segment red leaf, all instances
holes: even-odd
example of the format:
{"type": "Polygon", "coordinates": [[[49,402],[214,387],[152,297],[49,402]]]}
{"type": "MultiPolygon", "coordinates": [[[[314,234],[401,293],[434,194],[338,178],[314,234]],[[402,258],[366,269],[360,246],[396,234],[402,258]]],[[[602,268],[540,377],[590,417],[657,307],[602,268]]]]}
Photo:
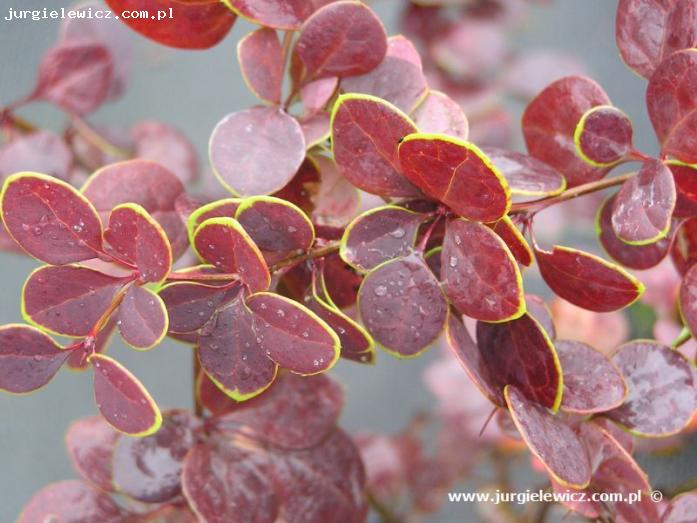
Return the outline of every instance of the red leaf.
{"type": "Polygon", "coordinates": [[[218,123],[212,133],[209,144],[209,154],[212,167],[220,182],[231,192],[236,195],[247,195],[270,194],[279,190],[289,182],[300,167],[305,156],[305,141],[302,130],[297,121],[280,108],[272,107],[254,107],[238,112],[229,114],[218,123]]]}
{"type": "Polygon", "coordinates": [[[535,158],[518,152],[491,147],[487,147],[482,150],[500,171],[508,183],[512,195],[544,197],[558,195],[566,189],[566,181],[562,175],[550,166],[535,158]]]}
{"type": "Polygon", "coordinates": [[[551,84],[529,103],[524,113],[522,123],[524,136],[530,155],[546,163],[565,176],[569,188],[605,177],[607,169],[590,166],[577,155],[573,137],[577,124],[586,111],[598,105],[606,105],[610,103],[606,93],[593,81],[583,76],[571,76],[558,80],[551,84]]]}
{"type": "Polygon", "coordinates": [[[668,160],[663,163],[672,171],[675,184],[676,194],[676,200],[673,212],[673,218],[689,218],[697,215],[697,176],[697,172],[693,166],[676,160],[668,160]]]}
{"type": "Polygon", "coordinates": [[[502,219],[489,226],[504,242],[518,263],[525,266],[530,266],[533,262],[533,252],[522,234],[518,228],[508,216],[504,216],[502,219]]]}
{"type": "Polygon", "coordinates": [[[210,379],[204,371],[200,372],[196,381],[196,398],[202,406],[215,416],[232,409],[236,408],[241,404],[233,400],[227,395],[210,379]]]}
{"type": "Polygon", "coordinates": [[[167,277],[172,265],[172,254],[170,244],[165,232],[142,206],[135,204],[121,204],[113,209],[109,217],[108,225],[103,237],[117,258],[138,269],[140,280],[147,282],[161,282],[167,277]]]}
{"type": "Polygon", "coordinates": [[[697,492],[693,490],[694,491],[685,492],[673,498],[665,512],[662,514],[661,523],[690,523],[690,519],[694,519],[694,514],[697,513],[697,492]]]}
{"type": "Polygon", "coordinates": [[[647,109],[652,123],[662,147],[660,152],[664,155],[671,155],[686,163],[697,163],[697,150],[694,137],[697,132],[697,96],[696,92],[697,80],[697,51],[689,49],[675,53],[664,60],[651,77],[647,88],[646,101],[647,109]]]}
{"type": "Polygon", "coordinates": [[[270,284],[270,276],[268,268],[262,254],[254,242],[238,222],[232,218],[210,218],[201,224],[194,233],[194,249],[201,259],[213,265],[218,269],[227,273],[237,273],[239,277],[253,292],[267,289],[270,284]]]}
{"type": "Polygon", "coordinates": [[[181,476],[182,464],[186,455],[196,442],[194,431],[199,421],[186,411],[170,411],[164,413],[162,425],[157,434],[142,438],[133,438],[122,436],[113,450],[114,482],[120,492],[134,499],[147,503],[160,503],[168,501],[181,494],[181,476]]]}
{"type": "Polygon", "coordinates": [[[425,263],[418,255],[412,254],[406,257],[394,259],[380,264],[365,277],[359,291],[358,308],[366,329],[383,348],[395,357],[415,357],[428,347],[440,334],[444,327],[448,310],[446,300],[437,280],[425,263]]]}
{"type": "Polygon", "coordinates": [[[565,411],[585,414],[607,411],[619,406],[625,400],[627,393],[627,387],[619,370],[607,357],[595,349],[584,343],[577,341],[558,340],[555,344],[556,351],[563,371],[563,382],[564,388],[561,407],[565,411]]]}
{"type": "Polygon", "coordinates": [[[303,86],[299,93],[301,101],[303,105],[305,115],[314,115],[323,109],[332,98],[338,86],[338,77],[327,77],[310,82],[303,86]]]}
{"type": "Polygon", "coordinates": [[[697,218],[690,218],[682,223],[677,230],[675,240],[671,247],[671,257],[676,268],[683,275],[697,260],[697,218]]]}
{"type": "Polygon", "coordinates": [[[406,137],[399,146],[399,161],[405,176],[428,195],[446,204],[457,214],[469,220],[485,222],[497,221],[507,213],[511,204],[509,187],[503,176],[482,151],[472,144],[444,135],[433,135],[416,133],[406,137]]]}
{"type": "Polygon", "coordinates": [[[159,409],[150,395],[140,382],[126,369],[120,364],[111,358],[100,354],[95,354],[88,358],[94,369],[94,393],[97,407],[107,421],[117,430],[133,436],[143,437],[157,432],[162,422],[162,416],[159,409]]]}
{"type": "Polygon", "coordinates": [[[649,78],[660,63],[674,52],[697,46],[697,11],[690,0],[620,0],[617,8],[616,27],[616,42],[623,60],[626,65],[645,78],[649,78]]]}
{"type": "Polygon", "coordinates": [[[70,425],[66,434],[66,446],[74,467],[79,474],[98,488],[107,492],[115,490],[112,480],[113,472],[112,465],[114,446],[118,437],[118,432],[114,431],[108,423],[100,416],[94,416],[77,420],[70,425]]]}
{"type": "Polygon", "coordinates": [[[581,440],[567,424],[559,418],[551,414],[542,406],[526,399],[524,395],[513,386],[509,385],[505,388],[504,392],[511,415],[515,424],[530,450],[542,463],[554,480],[562,485],[574,488],[585,488],[591,480],[591,467],[586,450],[581,440]]]}
{"type": "Polygon", "coordinates": [[[554,246],[552,251],[534,250],[542,278],[557,295],[578,306],[596,312],[609,312],[626,307],[638,299],[644,291],[644,285],[633,276],[621,268],[589,253],[565,247],[554,246]]]}
{"type": "Polygon", "coordinates": [[[402,174],[397,154],[399,143],[405,136],[416,131],[416,127],[406,115],[387,102],[367,95],[350,94],[340,96],[334,106],[331,121],[332,136],[331,141],[334,158],[342,174],[355,186],[370,193],[388,196],[417,196],[419,192],[402,174]]]}
{"type": "Polygon", "coordinates": [[[293,51],[295,58],[304,69],[303,79],[310,79],[334,76],[342,77],[358,75],[371,71],[383,60],[387,50],[387,39],[384,28],[379,19],[369,7],[358,1],[349,0],[331,3],[315,12],[303,25],[293,51]]]}
{"type": "Polygon", "coordinates": [[[543,299],[536,295],[532,294],[526,294],[525,296],[527,312],[532,318],[538,321],[551,340],[556,340],[556,329],[553,321],[552,314],[549,308],[545,303],[543,299]]]}
{"type": "Polygon", "coordinates": [[[88,335],[110,307],[118,291],[124,284],[124,280],[84,267],[71,265],[58,267],[50,266],[41,267],[32,272],[24,286],[22,294],[22,315],[26,320],[55,334],[79,337],[88,335]]]}
{"type": "Polygon", "coordinates": [[[260,28],[248,34],[237,43],[237,54],[243,78],[252,92],[262,100],[277,105],[281,103],[284,62],[283,50],[275,30],[264,28],[260,28]]]}
{"type": "Polygon", "coordinates": [[[244,401],[260,394],[269,387],[276,377],[277,365],[265,354],[261,344],[260,332],[255,329],[255,318],[244,302],[244,293],[238,290],[236,298],[223,308],[219,309],[202,329],[199,342],[198,357],[203,369],[213,382],[228,396],[237,401],[244,401]]]}
{"type": "Polygon", "coordinates": [[[344,227],[356,214],[360,206],[360,196],[357,189],[340,173],[338,168],[332,159],[319,155],[308,157],[316,163],[319,173],[320,179],[315,192],[310,198],[314,207],[311,211],[312,221],[319,226],[344,227]]]}
{"type": "Polygon", "coordinates": [[[260,292],[247,297],[246,304],[255,316],[254,323],[259,345],[269,358],[282,367],[303,375],[314,374],[328,370],[335,364],[340,355],[340,340],[331,328],[314,313],[299,303],[280,295],[267,292],[260,292]]]}
{"type": "Polygon", "coordinates": [[[449,300],[461,313],[478,320],[499,322],[519,318],[525,311],[522,278],[515,259],[503,240],[489,228],[481,224],[458,219],[450,222],[446,230],[441,257],[441,276],[444,291],[449,300]]]}
{"type": "Polygon", "coordinates": [[[178,258],[188,248],[186,229],[176,208],[177,199],[185,193],[184,186],[176,176],[160,165],[150,161],[138,159],[111,164],[96,171],[83,186],[82,192],[93,204],[102,217],[106,219],[113,208],[120,204],[131,203],[140,205],[160,224],[168,236],[172,249],[174,259],[178,258]]]}
{"type": "Polygon", "coordinates": [[[193,238],[195,230],[198,226],[209,218],[222,217],[227,217],[234,218],[237,209],[242,200],[237,198],[228,198],[214,201],[199,207],[190,214],[187,221],[190,242],[193,246],[193,238]]]}
{"type": "Polygon", "coordinates": [[[574,138],[578,154],[588,163],[596,167],[609,167],[616,164],[626,157],[633,147],[632,143],[633,131],[631,120],[620,110],[611,106],[598,106],[590,109],[583,114],[575,129],[574,138]]]}
{"type": "Polygon", "coordinates": [[[492,323],[478,322],[476,336],[481,359],[488,368],[489,376],[496,381],[491,385],[501,390],[507,385],[513,385],[530,400],[556,411],[559,407],[562,397],[562,370],[554,347],[543,327],[527,313],[519,318],[505,323],[492,323]]]}
{"type": "Polygon", "coordinates": [[[164,286],[158,293],[166,307],[169,320],[169,332],[180,333],[191,333],[201,329],[213,315],[215,311],[239,292],[239,287],[216,286],[193,282],[174,282],[164,286]]]}
{"type": "Polygon", "coordinates": [[[80,115],[88,113],[99,107],[106,99],[109,93],[113,70],[112,58],[107,48],[97,41],[65,41],[50,49],[44,56],[39,67],[39,74],[35,91],[36,97],[53,103],[68,111],[80,115]]]}
{"type": "Polygon", "coordinates": [[[124,341],[133,348],[140,350],[148,350],[161,342],[168,330],[168,317],[165,305],[161,298],[151,290],[137,285],[132,285],[128,290],[119,307],[117,324],[124,341]]]}
{"type": "Polygon", "coordinates": [[[47,384],[57,372],[70,354],[69,350],[64,350],[44,333],[32,327],[16,324],[10,324],[0,327],[0,389],[12,393],[18,394],[31,392],[40,388],[47,384]]]}
{"type": "Polygon", "coordinates": [[[102,249],[102,228],[100,220],[93,206],[73,188],[64,182],[48,176],[27,172],[14,174],[6,179],[0,197],[0,209],[5,227],[16,242],[31,255],[48,263],[59,265],[94,258],[102,249]]]}
{"type": "Polygon", "coordinates": [[[235,20],[235,15],[221,2],[217,0],[203,0],[195,2],[184,0],[106,0],[107,5],[117,14],[121,13],[126,10],[146,10],[150,13],[156,13],[159,18],[161,14],[165,17],[154,21],[150,18],[120,18],[131,28],[141,34],[161,44],[172,47],[186,49],[207,49],[217,44],[227,35],[235,20]]]}
{"type": "Polygon", "coordinates": [[[3,145],[0,151],[0,177],[4,177],[20,171],[28,171],[44,173],[50,176],[64,180],[68,180],[72,174],[73,162],[73,155],[63,139],[51,131],[45,130],[39,130],[26,135],[21,135],[3,145]]]}
{"type": "Polygon", "coordinates": [[[646,436],[666,436],[677,434],[688,424],[697,408],[697,385],[694,371],[690,363],[678,352],[658,343],[649,341],[634,341],[621,346],[613,357],[613,362],[620,368],[628,387],[628,395],[624,404],[606,415],[625,427],[634,434],[646,436]]]}
{"type": "Polygon", "coordinates": [[[418,106],[413,113],[414,120],[420,132],[425,133],[435,133],[448,135],[463,140],[467,140],[469,132],[469,125],[467,117],[460,106],[446,94],[435,90],[429,90],[427,96],[418,106]]]}
{"type": "Polygon", "coordinates": [[[50,521],[73,522],[81,521],[85,522],[90,521],[102,523],[122,523],[127,515],[124,510],[115,503],[109,495],[79,480],[67,480],[48,485],[35,494],[24,508],[19,517],[18,523],[33,523],[50,521]]]}
{"type": "Polygon", "coordinates": [[[413,250],[419,228],[425,217],[421,214],[393,205],[388,205],[368,210],[354,219],[345,230],[341,240],[340,255],[343,260],[357,270],[363,272],[371,270],[382,263],[394,258],[407,255],[413,250]]]}
{"type": "Polygon", "coordinates": [[[633,245],[644,245],[654,243],[659,240],[666,237],[670,228],[672,215],[676,199],[676,191],[672,173],[663,163],[657,160],[651,160],[644,163],[637,174],[625,181],[615,198],[611,220],[614,231],[619,239],[633,245]]]}
{"type": "Polygon", "coordinates": [[[198,178],[199,170],[197,151],[183,133],[171,126],[157,121],[146,120],[138,123],[129,130],[129,135],[133,141],[134,153],[135,157],[157,163],[169,170],[184,183],[189,183],[198,178]]]}
{"type": "Polygon", "coordinates": [[[311,15],[315,9],[312,1],[304,0],[222,0],[222,2],[239,15],[258,25],[277,29],[296,30],[301,26],[303,21],[311,15]]]}

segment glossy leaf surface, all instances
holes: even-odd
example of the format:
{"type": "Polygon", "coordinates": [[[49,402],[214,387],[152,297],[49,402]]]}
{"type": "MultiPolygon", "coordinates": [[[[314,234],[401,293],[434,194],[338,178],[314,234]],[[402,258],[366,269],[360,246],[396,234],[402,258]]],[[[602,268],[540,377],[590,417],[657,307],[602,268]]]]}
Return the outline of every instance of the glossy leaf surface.
{"type": "Polygon", "coordinates": [[[195,282],[173,282],[163,287],[158,294],[165,304],[169,321],[169,332],[180,333],[189,333],[199,330],[212,316],[219,307],[236,295],[239,290],[236,286],[232,288],[211,285],[195,282]]]}
{"type": "Polygon", "coordinates": [[[125,341],[132,347],[141,350],[147,350],[158,344],[166,335],[168,328],[168,317],[165,305],[161,298],[151,290],[137,285],[132,285],[126,293],[119,307],[117,324],[120,332],[125,341]]]}
{"type": "Polygon", "coordinates": [[[414,120],[420,132],[425,133],[435,133],[448,135],[463,140],[467,140],[469,132],[469,123],[465,114],[460,106],[446,94],[442,92],[434,90],[429,90],[427,96],[418,106],[413,113],[414,120]]]}
{"type": "Polygon", "coordinates": [[[284,62],[281,44],[275,31],[267,28],[260,28],[250,33],[238,42],[237,52],[242,74],[248,86],[259,98],[272,104],[280,104],[281,100],[284,62]]]}
{"type": "Polygon", "coordinates": [[[498,148],[488,147],[482,150],[500,171],[508,183],[512,194],[515,195],[544,197],[551,196],[561,193],[566,187],[566,181],[560,173],[545,163],[533,157],[517,152],[498,148]]]}
{"type": "Polygon", "coordinates": [[[197,227],[209,218],[226,217],[234,218],[236,212],[242,199],[236,198],[226,198],[211,202],[195,209],[189,216],[187,220],[187,226],[191,244],[193,244],[193,235],[197,227]]]}
{"type": "Polygon", "coordinates": [[[524,236],[518,228],[508,216],[504,216],[502,219],[489,226],[504,242],[517,262],[522,265],[529,266],[534,262],[533,252],[524,236]]]}
{"type": "Polygon", "coordinates": [[[74,421],[70,426],[66,434],[66,446],[74,467],[79,474],[94,485],[107,492],[114,490],[112,479],[113,473],[112,460],[114,446],[119,434],[101,416],[93,416],[74,421]]]}
{"type": "Polygon", "coordinates": [[[579,155],[588,163],[597,167],[611,166],[620,161],[631,151],[633,132],[632,124],[628,117],[620,110],[611,106],[597,106],[584,113],[575,130],[574,138],[579,155]]]}

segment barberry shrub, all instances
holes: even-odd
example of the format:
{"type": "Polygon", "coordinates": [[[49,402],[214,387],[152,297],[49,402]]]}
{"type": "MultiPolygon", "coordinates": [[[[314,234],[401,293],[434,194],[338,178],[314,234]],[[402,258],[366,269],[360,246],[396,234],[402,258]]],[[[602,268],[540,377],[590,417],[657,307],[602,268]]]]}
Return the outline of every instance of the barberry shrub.
{"type": "MultiPolygon", "coordinates": [[[[456,10],[462,21],[452,22],[452,8],[410,5],[404,21],[437,64],[422,63],[418,49],[406,36],[389,36],[371,7],[356,0],[106,0],[115,13],[135,7],[174,10],[166,20],[123,19],[133,29],[162,44],[183,49],[206,49],[221,41],[239,16],[260,26],[237,43],[241,74],[260,105],[225,115],[210,133],[209,167],[229,195],[221,200],[186,188],[199,176],[195,151],[181,132],[159,122],[139,122],[121,136],[90,125],[87,115],[123,92],[128,65],[119,21],[66,19],[58,43],[45,54],[34,89],[1,111],[6,142],[0,152],[2,245],[43,262],[26,280],[20,302],[25,323],[0,327],[0,389],[10,393],[29,393],[46,385],[63,366],[92,370],[97,416],[78,420],[67,429],[67,447],[80,479],[51,484],[36,494],[21,513],[19,522],[361,522],[371,506],[389,522],[391,486],[376,479],[374,463],[394,450],[400,471],[387,478],[410,489],[415,514],[433,507],[432,495],[458,480],[447,451],[439,461],[424,461],[409,430],[398,438],[348,435],[336,425],[343,403],[343,389],[325,373],[342,357],[358,364],[372,364],[380,351],[397,358],[415,358],[444,337],[474,387],[462,388],[461,402],[482,392],[505,437],[527,447],[552,490],[589,494],[585,502],[565,500],[566,507],[591,520],[693,522],[697,493],[687,493],[660,507],[651,501],[649,480],[632,456],[635,438],[665,438],[686,432],[697,408],[696,365],[677,349],[697,332],[697,63],[697,12],[691,1],[619,0],[616,41],[626,65],[648,80],[646,106],[661,149],[657,158],[634,148],[632,123],[593,80],[576,74],[555,80],[530,100],[521,122],[528,153],[490,146],[501,140],[470,141],[468,118],[454,98],[428,85],[448,87],[447,68],[456,92],[475,71],[489,78],[500,63],[478,49],[466,55],[469,29],[495,42],[496,2],[466,2],[456,10]],[[524,274],[534,264],[553,294],[594,314],[617,311],[635,303],[646,289],[631,271],[652,268],[669,255],[683,278],[677,300],[684,329],[672,346],[650,339],[631,340],[606,354],[581,341],[557,339],[554,321],[542,298],[526,293],[524,274]],[[115,330],[133,350],[152,350],[167,336],[194,347],[195,409],[161,411],[140,380],[105,351],[115,330]],[[597,236],[607,258],[567,245],[542,246],[535,238],[535,217],[545,208],[615,187],[597,211],[597,236]],[[70,116],[64,137],[39,128],[16,113],[36,100],[50,102],[70,116]],[[635,502],[590,500],[596,492],[644,493],[635,502]],[[360,192],[381,197],[385,204],[361,209],[360,192]],[[630,163],[634,170],[609,176],[630,163]]],[[[510,90],[524,93],[529,86],[509,82],[510,90]]]]}

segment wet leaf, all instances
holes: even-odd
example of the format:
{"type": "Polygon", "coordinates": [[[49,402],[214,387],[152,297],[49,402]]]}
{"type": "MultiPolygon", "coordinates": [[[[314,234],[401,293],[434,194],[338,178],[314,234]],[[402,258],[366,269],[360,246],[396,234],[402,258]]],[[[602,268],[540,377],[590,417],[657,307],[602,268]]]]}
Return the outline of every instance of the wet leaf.
{"type": "Polygon", "coordinates": [[[73,165],[73,155],[63,138],[48,130],[39,130],[26,135],[21,135],[6,143],[0,149],[0,178],[22,171],[40,172],[66,181],[70,178],[73,165]]]}
{"type": "Polygon", "coordinates": [[[281,101],[284,66],[283,49],[275,31],[267,28],[260,28],[248,34],[237,43],[237,55],[243,77],[250,90],[263,101],[278,105],[281,101]]]}
{"type": "Polygon", "coordinates": [[[578,154],[589,164],[598,167],[609,167],[623,160],[632,149],[633,126],[630,119],[620,110],[611,106],[596,106],[584,113],[576,127],[574,138],[578,154]]]}
{"type": "Polygon", "coordinates": [[[519,229],[508,216],[504,216],[502,219],[489,226],[504,242],[517,262],[522,265],[529,266],[534,262],[533,252],[522,233],[519,229]]]}
{"type": "Polygon", "coordinates": [[[124,341],[133,348],[140,350],[148,350],[161,342],[168,330],[168,319],[167,310],[163,301],[157,294],[147,288],[136,285],[132,285],[126,293],[119,307],[117,324],[124,341]]]}
{"type": "Polygon", "coordinates": [[[169,332],[180,333],[192,333],[203,327],[219,307],[239,293],[239,287],[216,286],[195,282],[173,282],[164,286],[158,293],[165,305],[169,321],[169,332]]]}
{"type": "Polygon", "coordinates": [[[70,426],[66,434],[66,446],[74,467],[81,476],[102,490],[107,492],[115,490],[112,481],[113,471],[112,462],[114,446],[119,434],[100,416],[91,416],[74,421],[70,426]]]}
{"type": "Polygon", "coordinates": [[[199,207],[190,214],[187,220],[187,226],[189,234],[190,242],[193,246],[193,236],[195,231],[198,226],[209,218],[224,217],[234,218],[236,212],[242,199],[238,198],[227,198],[214,201],[199,207]]]}
{"type": "Polygon", "coordinates": [[[509,184],[512,195],[544,197],[552,196],[562,193],[566,188],[566,181],[562,175],[553,168],[536,158],[517,152],[491,147],[483,148],[484,152],[496,166],[509,184]]]}
{"type": "Polygon", "coordinates": [[[414,111],[413,115],[415,123],[420,132],[425,133],[435,133],[448,135],[463,140],[467,140],[469,132],[469,124],[466,116],[461,107],[445,93],[430,89],[427,95],[414,111]]]}

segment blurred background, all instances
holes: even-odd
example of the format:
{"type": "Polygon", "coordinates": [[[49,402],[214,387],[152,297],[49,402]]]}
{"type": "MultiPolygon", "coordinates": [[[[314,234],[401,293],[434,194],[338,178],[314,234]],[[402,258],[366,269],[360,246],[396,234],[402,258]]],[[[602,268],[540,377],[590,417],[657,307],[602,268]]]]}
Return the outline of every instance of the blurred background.
{"type": "MultiPolygon", "coordinates": [[[[236,42],[253,27],[240,19],[222,44],[203,52],[180,51],[157,45],[131,31],[134,48],[133,71],[124,97],[105,106],[90,118],[93,123],[129,127],[135,120],[154,119],[171,124],[183,131],[197,148],[204,169],[207,163],[207,143],[212,128],[226,114],[258,103],[242,82],[236,57],[236,42]]],[[[62,370],[49,386],[30,396],[0,395],[0,522],[12,522],[33,493],[49,482],[74,477],[62,437],[71,420],[96,413],[92,393],[90,372],[80,373],[62,370]]],[[[624,67],[616,50],[614,38],[615,0],[552,0],[526,8],[510,33],[508,44],[512,52],[552,48],[569,54],[604,87],[613,102],[630,116],[635,126],[635,143],[646,152],[654,153],[657,149],[644,106],[645,81],[624,67]]],[[[399,361],[380,351],[374,369],[341,360],[332,372],[345,385],[347,398],[341,424],[351,432],[364,429],[392,434],[406,427],[417,413],[433,409],[436,400],[423,383],[423,372],[441,353],[436,346],[419,359],[399,361]]],[[[0,107],[24,95],[34,84],[37,66],[44,51],[56,41],[60,20],[4,20],[8,9],[33,9],[67,7],[71,3],[58,0],[0,0],[0,107]]],[[[191,406],[191,348],[169,340],[150,352],[141,353],[126,349],[117,338],[109,351],[138,376],[163,408],[191,406]]],[[[3,281],[0,303],[0,324],[20,321],[19,296],[24,279],[37,264],[29,258],[0,252],[3,281]]],[[[660,462],[646,461],[652,480],[668,481],[695,467],[695,451],[690,458],[668,459],[660,462]]],[[[23,117],[59,132],[63,123],[63,114],[45,104],[35,104],[19,112],[23,117]]],[[[372,3],[391,33],[398,32],[405,0],[381,0],[372,3]]],[[[450,504],[427,520],[449,522],[474,520],[471,507],[450,504]]],[[[517,124],[523,104],[512,99],[505,102],[517,124]]],[[[523,150],[520,130],[513,125],[514,147],[523,150]]],[[[522,456],[519,474],[526,475],[528,459],[522,456]]],[[[627,329],[626,325],[610,323],[608,329],[627,329]]],[[[595,328],[589,324],[579,323],[580,330],[595,328]]],[[[573,231],[557,230],[554,234],[577,234],[573,231]]],[[[463,391],[463,401],[468,401],[469,388],[463,391]]]]}

